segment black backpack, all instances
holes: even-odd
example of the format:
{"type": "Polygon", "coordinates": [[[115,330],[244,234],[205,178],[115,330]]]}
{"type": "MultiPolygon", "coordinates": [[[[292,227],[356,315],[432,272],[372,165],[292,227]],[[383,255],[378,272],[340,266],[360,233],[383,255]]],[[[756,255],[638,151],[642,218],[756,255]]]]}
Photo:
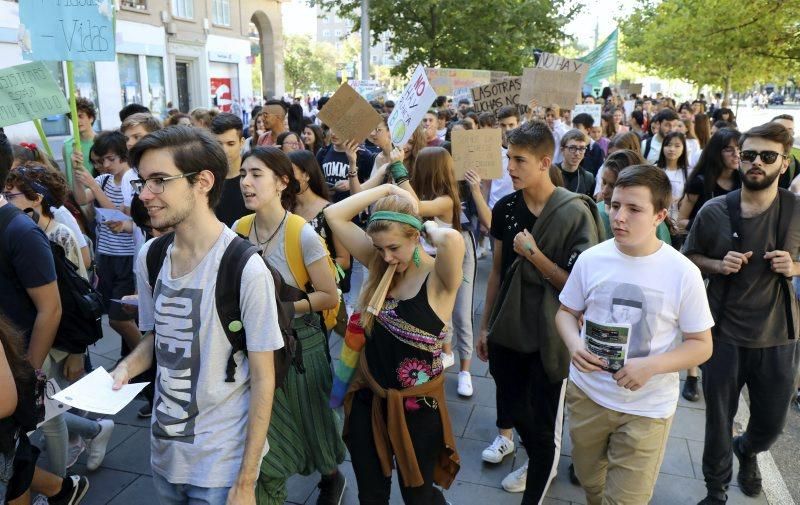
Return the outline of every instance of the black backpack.
{"type": "MultiPolygon", "coordinates": [[[[225,382],[233,382],[236,366],[234,356],[239,350],[247,354],[245,329],[241,323],[240,290],[243,271],[250,257],[254,254],[264,259],[253,244],[238,235],[228,245],[221,259],[216,281],[215,302],[220,321],[232,348],[227,364],[225,382]]],[[[276,293],[278,321],[283,340],[284,346],[274,352],[275,388],[282,387],[292,365],[299,374],[305,372],[302,362],[302,351],[300,343],[292,326],[294,311],[292,301],[286,301],[298,295],[292,287],[285,284],[279,272],[264,261],[272,275],[276,293]]],[[[145,259],[150,286],[154,289],[157,278],[166,257],[168,247],[174,240],[174,231],[152,240],[145,259]]]]}
{"type": "MultiPolygon", "coordinates": [[[[104,312],[103,296],[93,288],[89,281],[79,275],[77,266],[67,259],[63,248],[50,240],[50,245],[53,256],[58,288],[62,306],[62,314],[53,347],[71,353],[83,353],[89,345],[96,343],[102,336],[101,318],[104,312]]],[[[17,213],[9,213],[7,219],[0,223],[0,235],[17,213]]],[[[40,218],[32,209],[25,209],[35,222],[40,218]]]]}

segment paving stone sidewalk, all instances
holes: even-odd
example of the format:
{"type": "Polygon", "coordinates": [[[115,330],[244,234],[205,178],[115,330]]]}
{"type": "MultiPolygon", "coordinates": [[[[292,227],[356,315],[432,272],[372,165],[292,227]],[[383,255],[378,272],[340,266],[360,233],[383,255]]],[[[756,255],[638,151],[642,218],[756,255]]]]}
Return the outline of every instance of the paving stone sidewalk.
{"type": "MultiPolygon", "coordinates": [[[[497,466],[481,462],[480,453],[496,436],[494,383],[488,372],[488,365],[475,359],[472,365],[474,395],[466,400],[456,394],[457,376],[452,368],[446,375],[447,400],[462,466],[455,482],[444,494],[453,505],[472,504],[515,505],[520,503],[522,495],[506,493],[499,485],[504,476],[524,463],[526,456],[523,448],[497,466]]],[[[103,465],[95,472],[85,473],[85,454],[70,471],[89,475],[91,487],[83,503],[87,505],[154,505],[158,503],[152,484],[149,460],[149,420],[138,419],[136,413],[144,401],[136,400],[114,418],[116,425],[103,465]]],[[[705,496],[701,467],[704,426],[704,402],[690,403],[681,399],[672,427],[665,458],[651,503],[658,505],[695,504],[705,496]]],[[[586,504],[582,489],[570,484],[567,476],[571,447],[566,425],[558,474],[543,503],[551,505],[586,504]]],[[[318,474],[305,477],[297,476],[290,479],[288,502],[294,504],[316,504],[318,474]]],[[[119,355],[119,337],[105,325],[106,336],[91,349],[92,363],[111,369],[119,355]]],[[[358,505],[356,484],[350,463],[346,461],[341,468],[348,481],[343,505],[358,505]]],[[[476,287],[476,313],[480,315],[489,261],[481,260],[476,287]]],[[[729,505],[751,505],[768,503],[764,495],[756,499],[746,497],[734,484],[729,494],[729,505]]],[[[393,481],[392,504],[402,504],[395,477],[393,481]]],[[[338,356],[341,339],[333,337],[332,356],[338,356]]],[[[734,457],[734,476],[737,469],[734,457]]]]}

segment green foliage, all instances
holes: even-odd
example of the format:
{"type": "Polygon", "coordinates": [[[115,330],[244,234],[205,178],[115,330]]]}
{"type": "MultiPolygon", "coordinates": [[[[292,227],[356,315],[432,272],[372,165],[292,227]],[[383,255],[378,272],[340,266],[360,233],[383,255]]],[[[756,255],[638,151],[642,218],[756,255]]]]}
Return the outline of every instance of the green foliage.
{"type": "Polygon", "coordinates": [[[685,79],[699,85],[712,85],[724,88],[727,95],[733,90],[743,90],[758,80],[766,81],[785,77],[799,66],[800,60],[800,28],[797,21],[800,17],[800,1],[758,0],[665,0],[658,2],[647,0],[622,22],[622,58],[635,62],[665,77],[685,79]]]}
{"type": "Polygon", "coordinates": [[[328,44],[316,44],[308,36],[286,36],[285,41],[284,69],[287,89],[291,91],[293,97],[300,93],[306,93],[313,88],[324,92],[333,90],[337,87],[335,57],[332,47],[328,44]]]}
{"type": "MultiPolygon", "coordinates": [[[[403,75],[419,63],[429,66],[510,71],[514,75],[520,75],[523,67],[533,65],[533,48],[556,52],[563,41],[569,38],[563,31],[565,25],[580,9],[575,0],[425,0],[369,0],[370,28],[376,43],[384,32],[394,52],[403,56],[392,72],[396,75],[403,75]]],[[[360,30],[360,0],[308,0],[311,4],[354,20],[354,33],[360,30]]]]}

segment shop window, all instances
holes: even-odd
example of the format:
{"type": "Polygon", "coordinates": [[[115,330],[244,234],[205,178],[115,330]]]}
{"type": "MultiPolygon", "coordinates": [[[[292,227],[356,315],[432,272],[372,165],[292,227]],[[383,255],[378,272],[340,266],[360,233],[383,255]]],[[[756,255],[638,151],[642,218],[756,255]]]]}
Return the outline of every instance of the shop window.
{"type": "MultiPolygon", "coordinates": [[[[65,114],[59,114],[42,118],[41,123],[46,136],[55,136],[70,135],[70,130],[68,120],[65,114]]],[[[66,90],[65,77],[61,62],[50,61],[46,61],[42,62],[48,69],[62,90],[66,90]]]]}
{"type": "Polygon", "coordinates": [[[146,56],[147,78],[147,83],[150,100],[148,107],[155,117],[162,117],[166,116],[165,112],[166,106],[165,86],[163,68],[163,62],[162,57],[146,56]]]}
{"type": "Polygon", "coordinates": [[[147,0],[121,0],[121,5],[123,8],[142,11],[147,11],[147,0]]]}
{"type": "Polygon", "coordinates": [[[230,26],[230,0],[212,0],[212,22],[217,25],[230,26]]]}
{"type": "Polygon", "coordinates": [[[171,5],[172,15],[176,17],[189,19],[193,19],[193,0],[171,0],[171,5]]]}
{"type": "Polygon", "coordinates": [[[121,89],[121,101],[123,106],[128,105],[133,103],[142,104],[142,99],[141,82],[139,68],[139,57],[136,55],[123,54],[119,53],[117,57],[121,89]]]}

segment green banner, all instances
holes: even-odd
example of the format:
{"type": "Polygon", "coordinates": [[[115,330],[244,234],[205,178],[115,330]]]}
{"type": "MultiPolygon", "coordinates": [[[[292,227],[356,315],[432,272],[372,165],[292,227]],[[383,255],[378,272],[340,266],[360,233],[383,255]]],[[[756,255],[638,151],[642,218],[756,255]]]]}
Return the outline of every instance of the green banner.
{"type": "Polygon", "coordinates": [[[605,40],[592,51],[586,55],[578,59],[583,62],[588,63],[590,67],[586,76],[584,82],[594,87],[599,87],[602,79],[607,79],[615,74],[617,69],[618,51],[618,29],[615,29],[605,40]]]}
{"type": "Polygon", "coordinates": [[[3,127],[66,112],[70,109],[63,93],[49,71],[41,61],[0,69],[0,127],[3,127]]]}

